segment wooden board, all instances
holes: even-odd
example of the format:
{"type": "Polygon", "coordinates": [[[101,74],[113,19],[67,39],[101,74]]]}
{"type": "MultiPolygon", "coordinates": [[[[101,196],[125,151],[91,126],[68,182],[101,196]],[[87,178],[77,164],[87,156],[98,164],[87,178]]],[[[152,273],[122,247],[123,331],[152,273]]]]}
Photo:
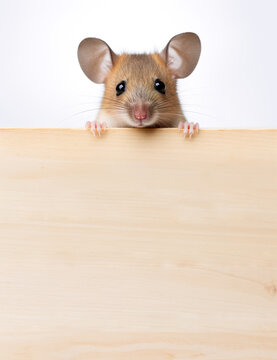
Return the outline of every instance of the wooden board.
{"type": "Polygon", "coordinates": [[[219,360],[277,360],[277,131],[202,131],[192,140],[185,139],[176,129],[142,130],[128,129],[112,129],[99,139],[84,130],[35,129],[2,129],[0,136],[0,358],[7,360],[186,360],[190,359],[219,360]]]}

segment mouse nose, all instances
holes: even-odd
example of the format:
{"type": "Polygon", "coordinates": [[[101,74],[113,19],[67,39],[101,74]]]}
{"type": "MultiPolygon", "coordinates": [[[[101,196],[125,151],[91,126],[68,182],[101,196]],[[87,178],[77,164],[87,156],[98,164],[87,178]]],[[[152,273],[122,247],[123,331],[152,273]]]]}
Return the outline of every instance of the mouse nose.
{"type": "Polygon", "coordinates": [[[138,103],[133,106],[133,114],[135,119],[140,121],[144,120],[148,117],[149,109],[149,105],[148,105],[144,103],[138,103]]]}

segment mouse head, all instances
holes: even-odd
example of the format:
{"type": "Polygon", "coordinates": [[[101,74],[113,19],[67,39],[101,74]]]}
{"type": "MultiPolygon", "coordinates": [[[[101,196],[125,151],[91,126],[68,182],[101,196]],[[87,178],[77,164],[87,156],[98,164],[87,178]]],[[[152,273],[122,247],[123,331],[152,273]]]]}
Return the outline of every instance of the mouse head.
{"type": "Polygon", "coordinates": [[[115,54],[105,42],[96,38],[86,38],[80,44],[78,50],[78,57],[81,68],[89,79],[96,83],[105,83],[105,91],[101,108],[107,111],[111,116],[123,119],[128,126],[135,127],[151,127],[158,123],[162,125],[181,114],[181,109],[176,91],[176,79],[184,78],[191,74],[198,62],[201,50],[200,38],[194,33],[183,33],[173,37],[160,53],[146,54],[128,54],[124,53],[120,55],[115,54]]]}

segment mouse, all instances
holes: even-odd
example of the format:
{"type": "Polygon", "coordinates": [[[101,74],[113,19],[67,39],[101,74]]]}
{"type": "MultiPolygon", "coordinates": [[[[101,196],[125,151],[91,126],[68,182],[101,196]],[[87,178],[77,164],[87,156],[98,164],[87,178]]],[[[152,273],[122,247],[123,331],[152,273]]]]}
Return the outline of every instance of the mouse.
{"type": "Polygon", "coordinates": [[[185,78],[191,74],[197,65],[201,51],[201,43],[197,34],[189,32],[176,35],[170,39],[162,51],[153,53],[131,54],[126,53],[116,54],[105,41],[98,38],[86,38],[80,42],[77,53],[80,66],[86,76],[95,83],[105,85],[101,106],[95,120],[86,122],[86,127],[94,134],[100,134],[108,128],[116,127],[145,128],[179,128],[186,136],[190,137],[199,131],[199,124],[188,122],[183,113],[176,89],[177,80],[185,78]]]}

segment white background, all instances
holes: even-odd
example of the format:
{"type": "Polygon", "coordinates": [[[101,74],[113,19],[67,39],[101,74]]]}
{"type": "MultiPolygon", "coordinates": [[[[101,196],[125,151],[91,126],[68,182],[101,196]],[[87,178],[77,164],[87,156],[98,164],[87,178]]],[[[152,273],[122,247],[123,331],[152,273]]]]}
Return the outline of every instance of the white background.
{"type": "Polygon", "coordinates": [[[179,33],[189,31],[195,32],[200,36],[202,43],[202,54],[198,65],[192,75],[185,79],[179,81],[178,88],[187,118],[191,121],[198,121],[201,128],[266,128],[277,127],[277,121],[275,113],[277,72],[276,39],[277,35],[276,16],[277,10],[276,1],[222,0],[173,0],[161,1],[103,0],[99,1],[87,0],[0,0],[0,127],[83,127],[86,120],[94,118],[104,86],[91,83],[82,72],[77,61],[77,46],[84,37],[99,37],[106,41],[114,51],[142,52],[162,49],[171,37],[179,33]]]}

